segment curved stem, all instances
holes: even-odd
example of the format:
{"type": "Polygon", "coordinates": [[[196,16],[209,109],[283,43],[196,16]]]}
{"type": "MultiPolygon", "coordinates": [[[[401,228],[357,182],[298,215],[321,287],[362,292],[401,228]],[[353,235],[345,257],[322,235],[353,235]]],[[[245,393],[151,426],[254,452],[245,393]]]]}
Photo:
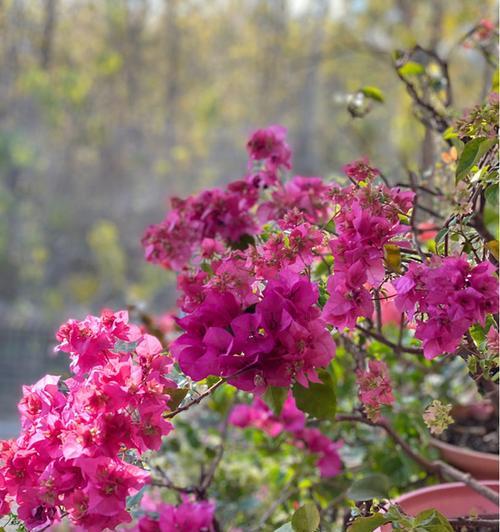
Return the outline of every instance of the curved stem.
{"type": "Polygon", "coordinates": [[[484,485],[470,475],[459,470],[446,463],[439,460],[431,461],[418,453],[398,434],[386,419],[382,419],[378,421],[372,421],[362,416],[353,414],[338,414],[335,420],[340,422],[349,421],[365,424],[371,426],[382,428],[406,454],[426,471],[436,475],[442,479],[446,477],[465,484],[478,493],[498,506],[500,503],[500,498],[498,493],[484,485]]]}

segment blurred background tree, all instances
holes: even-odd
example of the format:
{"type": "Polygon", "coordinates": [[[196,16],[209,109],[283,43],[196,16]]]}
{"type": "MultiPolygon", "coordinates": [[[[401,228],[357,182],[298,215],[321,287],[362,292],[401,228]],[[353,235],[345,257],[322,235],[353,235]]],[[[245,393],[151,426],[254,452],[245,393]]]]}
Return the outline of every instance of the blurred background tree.
{"type": "MultiPolygon", "coordinates": [[[[393,68],[393,51],[419,44],[448,57],[453,87],[453,106],[459,114],[485,96],[490,88],[493,71],[486,48],[461,46],[459,39],[482,18],[496,18],[497,4],[491,0],[165,0],[0,0],[0,311],[1,361],[23,351],[27,361],[36,353],[9,341],[15,328],[18,339],[27,337],[18,331],[40,329],[43,349],[35,342],[41,358],[35,365],[17,364],[1,372],[17,391],[20,381],[12,378],[24,371],[23,382],[33,381],[50,343],[47,338],[64,317],[99,311],[102,306],[116,307],[147,302],[150,311],[168,310],[176,298],[171,276],[144,262],[139,241],[145,226],[162,218],[168,196],[188,194],[205,186],[216,186],[244,174],[244,142],[252,128],[278,122],[289,128],[296,161],[295,171],[309,175],[335,175],[344,163],[366,154],[394,183],[405,179],[404,168],[429,176],[440,155],[431,133],[412,114],[411,101],[393,68]]],[[[18,392],[6,390],[13,406],[18,392]]],[[[435,83],[445,83],[437,72],[435,83]]]]}

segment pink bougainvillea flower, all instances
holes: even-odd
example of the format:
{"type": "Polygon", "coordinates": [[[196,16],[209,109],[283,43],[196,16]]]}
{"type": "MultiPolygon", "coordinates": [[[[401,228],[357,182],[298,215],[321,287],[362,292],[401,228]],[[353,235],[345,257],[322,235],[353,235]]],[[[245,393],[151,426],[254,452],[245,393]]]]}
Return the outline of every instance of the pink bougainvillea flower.
{"type": "Polygon", "coordinates": [[[315,428],[304,428],[294,434],[297,446],[303,448],[309,452],[318,455],[318,459],[316,464],[320,472],[321,477],[326,478],[337,476],[342,470],[342,462],[338,451],[343,445],[343,441],[334,442],[315,428]]]}
{"type": "Polygon", "coordinates": [[[172,208],[163,221],[147,228],[142,239],[146,260],[169,269],[180,270],[198,253],[201,258],[206,258],[222,251],[224,243],[237,243],[242,236],[255,234],[259,226],[250,211],[258,198],[258,190],[250,185],[244,179],[229,184],[225,189],[210,189],[184,200],[172,198],[172,208]]]}
{"type": "Polygon", "coordinates": [[[266,128],[256,130],[250,137],[247,144],[247,150],[251,160],[260,161],[264,161],[267,170],[274,171],[281,167],[291,169],[291,151],[286,141],[286,136],[287,130],[283,126],[277,125],[271,125],[266,128]]]}
{"type": "Polygon", "coordinates": [[[330,195],[331,190],[331,186],[325,184],[322,178],[318,177],[311,177],[295,176],[284,184],[277,186],[275,191],[272,194],[271,200],[261,203],[258,209],[258,217],[263,222],[281,219],[292,209],[296,209],[304,215],[306,221],[312,223],[325,223],[330,215],[333,208],[330,195]]]}
{"type": "Polygon", "coordinates": [[[380,171],[376,168],[369,165],[368,157],[364,157],[364,158],[351,162],[343,166],[342,170],[347,176],[356,181],[368,181],[372,180],[380,175],[380,171]]]}
{"type": "Polygon", "coordinates": [[[371,318],[374,308],[372,298],[369,292],[362,286],[357,287],[341,281],[334,275],[329,278],[327,287],[330,297],[324,307],[322,315],[326,322],[330,323],[340,329],[347,327],[354,328],[358,317],[362,317],[371,318]]]}
{"type": "Polygon", "coordinates": [[[394,401],[389,373],[387,365],[384,362],[371,359],[368,363],[368,371],[357,370],[356,374],[356,378],[359,388],[359,396],[361,401],[366,408],[368,414],[371,419],[376,420],[380,417],[380,409],[382,405],[391,405],[394,401]]]}
{"type": "Polygon", "coordinates": [[[241,428],[253,427],[262,430],[274,438],[283,433],[288,434],[293,445],[307,452],[318,455],[316,464],[322,477],[327,478],[338,475],[342,469],[342,462],[337,450],[342,446],[342,442],[334,442],[317,429],[305,427],[306,417],[297,407],[293,395],[289,392],[279,415],[275,415],[263,400],[259,398],[255,398],[252,404],[240,404],[233,407],[229,419],[230,423],[241,428]]]}
{"type": "MultiPolygon", "coordinates": [[[[325,367],[335,354],[335,344],[322,319],[317,305],[318,289],[309,279],[286,268],[268,282],[260,298],[250,308],[246,306],[254,300],[239,295],[240,303],[234,296],[235,290],[220,293],[213,285],[207,292],[204,300],[192,313],[177,321],[185,333],[172,343],[171,350],[178,360],[182,370],[196,380],[212,375],[225,376],[232,385],[247,391],[263,390],[268,386],[288,386],[295,380],[303,384],[316,379],[316,368],[325,367]]],[[[249,286],[245,280],[243,285],[249,286]]]]}
{"type": "Polygon", "coordinates": [[[494,266],[489,262],[485,261],[472,268],[464,257],[447,257],[442,259],[437,257],[429,264],[421,264],[411,263],[405,275],[394,280],[393,283],[398,295],[395,302],[400,311],[407,312],[411,320],[415,315],[417,325],[415,334],[423,343],[424,354],[426,358],[432,358],[445,353],[453,353],[459,345],[464,334],[473,323],[484,323],[487,314],[498,312],[498,281],[494,274],[494,266]]]}
{"type": "Polygon", "coordinates": [[[168,504],[154,500],[145,495],[140,507],[148,513],[140,518],[136,525],[132,528],[122,529],[132,532],[214,532],[214,525],[215,503],[211,501],[192,501],[187,496],[183,496],[180,504],[176,505],[168,504]]]}

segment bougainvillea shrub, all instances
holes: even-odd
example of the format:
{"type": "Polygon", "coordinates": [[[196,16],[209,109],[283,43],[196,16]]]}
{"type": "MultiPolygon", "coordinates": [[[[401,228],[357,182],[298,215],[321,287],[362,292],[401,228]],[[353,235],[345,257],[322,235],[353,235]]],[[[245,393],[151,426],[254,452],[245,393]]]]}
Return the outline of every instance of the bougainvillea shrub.
{"type": "MultiPolygon", "coordinates": [[[[457,381],[463,393],[497,399],[498,289],[498,246],[487,220],[490,199],[498,189],[498,96],[493,95],[445,133],[445,139],[460,149],[461,157],[440,168],[443,176],[457,181],[454,193],[427,189],[427,194],[442,196],[443,209],[430,221],[422,190],[414,181],[393,187],[383,172],[364,158],[346,164],[336,180],[293,175],[293,157],[284,126],[274,125],[254,131],[247,142],[248,166],[243,177],[220,188],[208,189],[185,199],[173,198],[165,219],[147,228],[142,239],[146,261],[177,273],[178,311],[156,319],[132,309],[138,324],[130,323],[128,312],[104,310],[100,315],[65,322],[57,333],[57,352],[68,357],[70,377],[48,376],[25,388],[19,405],[21,432],[17,439],[0,442],[0,511],[12,526],[40,531],[63,522],[79,530],[198,531],[237,530],[295,530],[336,529],[371,530],[382,523],[409,520],[396,506],[383,516],[377,502],[440,477],[461,478],[454,467],[443,469],[428,445],[429,429],[438,434],[452,421],[446,401],[453,399],[457,381]]],[[[418,530],[451,530],[451,524],[437,512],[418,530]]]]}

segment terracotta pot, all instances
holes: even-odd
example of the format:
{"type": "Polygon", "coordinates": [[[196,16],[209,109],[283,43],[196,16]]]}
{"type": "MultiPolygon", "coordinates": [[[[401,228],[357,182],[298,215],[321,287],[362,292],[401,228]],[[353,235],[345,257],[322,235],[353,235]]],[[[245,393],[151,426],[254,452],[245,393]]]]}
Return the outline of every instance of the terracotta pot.
{"type": "MultiPolygon", "coordinates": [[[[410,515],[414,516],[424,510],[431,509],[435,509],[448,518],[464,517],[470,515],[492,514],[498,515],[499,508],[493,503],[462,483],[446,483],[423,488],[403,495],[396,499],[394,502],[398,503],[404,512],[410,515]]],[[[482,484],[498,492],[500,487],[498,481],[483,481],[482,484]]],[[[378,532],[387,532],[393,530],[390,524],[377,529],[378,532]]]]}
{"type": "Polygon", "coordinates": [[[475,478],[483,480],[498,480],[499,476],[500,459],[498,455],[476,451],[469,449],[446,443],[436,439],[431,439],[431,445],[439,450],[443,460],[453,466],[465,472],[469,473],[475,478]]]}
{"type": "MultiPolygon", "coordinates": [[[[499,480],[499,474],[500,460],[498,455],[472,450],[472,449],[451,444],[435,439],[431,439],[431,445],[439,450],[444,461],[452,465],[465,472],[469,473],[475,478],[483,480],[499,480]]],[[[458,421],[469,419],[475,419],[480,424],[487,421],[490,417],[495,415],[493,407],[489,402],[485,401],[467,405],[454,405],[451,411],[452,417],[458,421]]]]}

